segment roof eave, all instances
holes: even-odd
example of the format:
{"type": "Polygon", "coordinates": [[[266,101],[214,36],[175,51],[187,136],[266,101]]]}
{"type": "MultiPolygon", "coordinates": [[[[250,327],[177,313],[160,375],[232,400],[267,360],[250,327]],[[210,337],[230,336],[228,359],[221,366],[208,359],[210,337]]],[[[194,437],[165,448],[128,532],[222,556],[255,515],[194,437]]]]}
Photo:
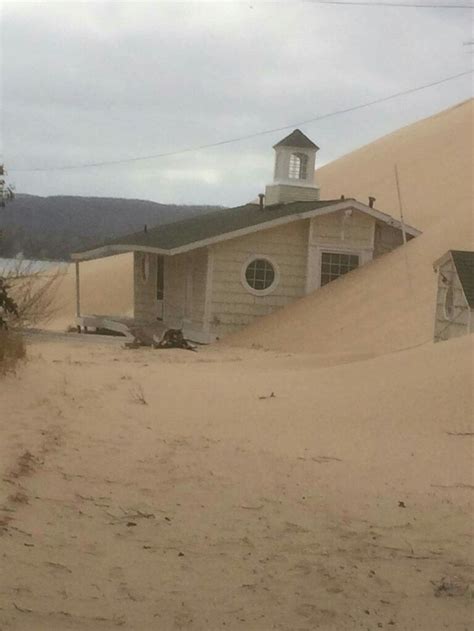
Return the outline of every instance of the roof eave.
{"type": "Polygon", "coordinates": [[[228,232],[185,244],[177,247],[166,249],[135,244],[120,244],[110,245],[79,253],[72,254],[71,258],[76,261],[89,260],[126,252],[139,251],[171,256],[188,252],[197,249],[263,230],[310,218],[344,210],[354,209],[367,214],[399,230],[405,229],[406,233],[414,237],[420,235],[421,231],[407,224],[402,227],[401,222],[386,214],[353,199],[348,198],[337,203],[332,202],[327,205],[296,213],[287,215],[228,232]]]}
{"type": "Polygon", "coordinates": [[[98,259],[120,254],[129,253],[137,251],[154,253],[162,255],[169,255],[171,251],[150,246],[146,246],[135,244],[112,244],[90,250],[71,254],[71,259],[76,262],[98,259]]]}

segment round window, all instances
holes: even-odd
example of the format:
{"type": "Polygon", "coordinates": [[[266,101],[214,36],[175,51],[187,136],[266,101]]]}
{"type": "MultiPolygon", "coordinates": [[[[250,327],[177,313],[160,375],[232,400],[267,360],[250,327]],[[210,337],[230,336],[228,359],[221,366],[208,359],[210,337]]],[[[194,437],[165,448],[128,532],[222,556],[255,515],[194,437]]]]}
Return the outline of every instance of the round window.
{"type": "Polygon", "coordinates": [[[245,271],[245,280],[249,287],[257,291],[263,291],[268,289],[275,283],[275,269],[271,262],[266,259],[258,258],[250,262],[245,271]]]}
{"type": "Polygon", "coordinates": [[[450,320],[453,318],[454,312],[454,292],[453,287],[451,284],[446,291],[444,309],[446,318],[450,320]]]}

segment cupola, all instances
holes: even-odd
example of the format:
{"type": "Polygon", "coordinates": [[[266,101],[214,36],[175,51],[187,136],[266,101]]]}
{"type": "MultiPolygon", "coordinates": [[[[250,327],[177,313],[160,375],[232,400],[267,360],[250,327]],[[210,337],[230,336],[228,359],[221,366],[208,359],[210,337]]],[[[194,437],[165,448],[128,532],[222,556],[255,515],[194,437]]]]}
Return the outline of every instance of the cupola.
{"type": "Polygon", "coordinates": [[[267,185],[265,197],[266,206],[296,201],[308,201],[319,200],[319,188],[314,181],[315,159],[319,147],[297,128],[293,132],[274,145],[275,157],[274,178],[272,184],[267,185]]]}

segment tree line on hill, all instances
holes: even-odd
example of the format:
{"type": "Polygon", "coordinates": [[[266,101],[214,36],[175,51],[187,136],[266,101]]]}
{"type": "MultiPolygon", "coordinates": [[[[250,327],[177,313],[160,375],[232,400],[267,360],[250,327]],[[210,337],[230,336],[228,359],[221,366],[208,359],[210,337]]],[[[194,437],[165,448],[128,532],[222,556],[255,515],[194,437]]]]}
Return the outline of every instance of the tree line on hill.
{"type": "Polygon", "coordinates": [[[29,259],[68,260],[72,252],[87,248],[99,242],[141,230],[146,224],[149,228],[215,210],[216,207],[202,206],[167,205],[149,201],[115,198],[64,196],[43,197],[23,194],[18,194],[12,202],[0,209],[0,257],[11,258],[21,255],[29,259]]]}

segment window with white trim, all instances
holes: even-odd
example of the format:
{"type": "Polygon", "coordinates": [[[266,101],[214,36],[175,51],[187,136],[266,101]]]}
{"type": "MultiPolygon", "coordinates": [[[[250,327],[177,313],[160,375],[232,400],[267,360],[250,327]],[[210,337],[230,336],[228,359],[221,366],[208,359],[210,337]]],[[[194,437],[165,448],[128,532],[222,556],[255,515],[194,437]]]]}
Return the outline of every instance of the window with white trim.
{"type": "Polygon", "coordinates": [[[307,175],[308,155],[301,153],[295,153],[291,154],[289,164],[289,172],[288,174],[290,179],[307,179],[307,175]]]}
{"type": "Polygon", "coordinates": [[[359,266],[359,255],[339,253],[323,252],[321,262],[321,286],[322,286],[351,271],[359,266]]]}
{"type": "Polygon", "coordinates": [[[247,284],[254,290],[261,291],[268,289],[275,283],[275,270],[272,264],[269,260],[262,258],[257,258],[249,263],[245,271],[245,279],[247,284]]]}

